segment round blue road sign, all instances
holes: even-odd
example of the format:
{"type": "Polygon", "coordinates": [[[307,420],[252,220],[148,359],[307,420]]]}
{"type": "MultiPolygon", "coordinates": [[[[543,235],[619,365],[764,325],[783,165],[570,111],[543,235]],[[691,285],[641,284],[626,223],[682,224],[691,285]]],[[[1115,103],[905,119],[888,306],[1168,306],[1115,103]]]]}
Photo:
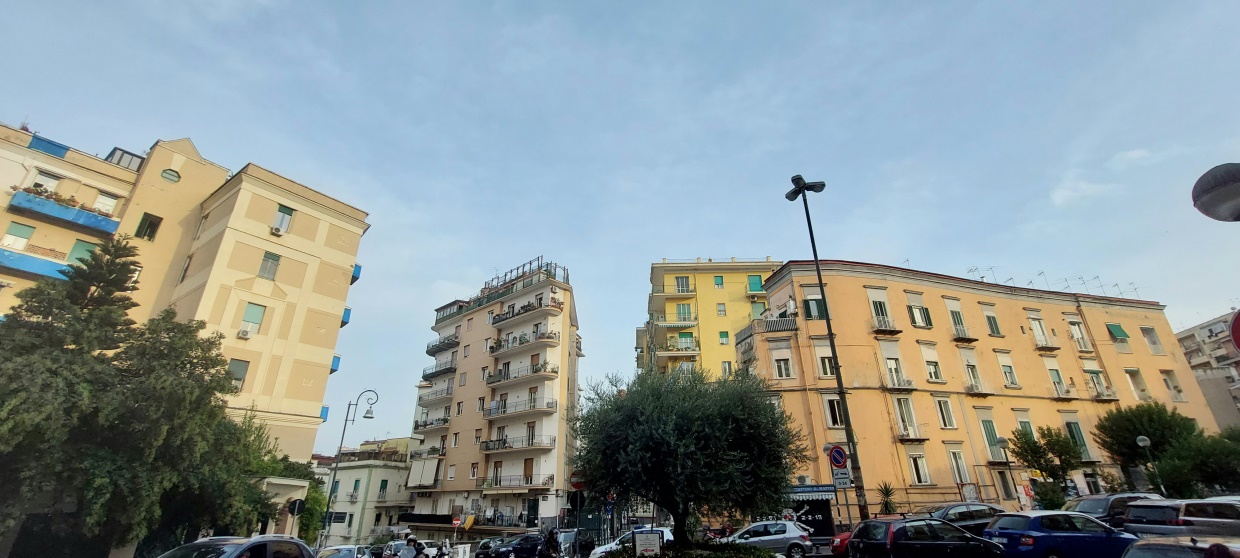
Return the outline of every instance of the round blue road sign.
{"type": "Polygon", "coordinates": [[[836,445],[831,447],[828,453],[830,462],[835,469],[842,469],[846,467],[847,461],[847,452],[842,446],[836,445]]]}

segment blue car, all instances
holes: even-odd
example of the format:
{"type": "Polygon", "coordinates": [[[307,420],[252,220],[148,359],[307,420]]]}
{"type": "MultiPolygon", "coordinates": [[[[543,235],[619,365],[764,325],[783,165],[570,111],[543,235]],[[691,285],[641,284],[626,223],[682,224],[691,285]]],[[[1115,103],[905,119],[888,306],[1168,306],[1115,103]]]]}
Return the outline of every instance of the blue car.
{"type": "Polygon", "coordinates": [[[1120,558],[1128,547],[1137,541],[1137,537],[1108,526],[1082,513],[1053,510],[998,514],[983,532],[983,537],[1003,546],[1008,558],[1120,558]]]}

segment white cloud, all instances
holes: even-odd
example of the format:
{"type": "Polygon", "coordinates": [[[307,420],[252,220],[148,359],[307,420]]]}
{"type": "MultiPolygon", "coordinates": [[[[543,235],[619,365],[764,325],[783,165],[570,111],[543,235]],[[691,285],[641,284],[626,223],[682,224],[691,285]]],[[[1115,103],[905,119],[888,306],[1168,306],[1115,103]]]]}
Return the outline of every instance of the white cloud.
{"type": "Polygon", "coordinates": [[[1138,148],[1117,153],[1109,159],[1106,165],[1113,170],[1123,170],[1132,166],[1148,164],[1154,162],[1155,158],[1154,154],[1145,149],[1138,148]]]}
{"type": "Polygon", "coordinates": [[[1073,177],[1068,177],[1063,180],[1052,190],[1050,195],[1053,203],[1058,206],[1064,206],[1088,198],[1109,192],[1115,189],[1114,185],[1092,182],[1073,177]]]}

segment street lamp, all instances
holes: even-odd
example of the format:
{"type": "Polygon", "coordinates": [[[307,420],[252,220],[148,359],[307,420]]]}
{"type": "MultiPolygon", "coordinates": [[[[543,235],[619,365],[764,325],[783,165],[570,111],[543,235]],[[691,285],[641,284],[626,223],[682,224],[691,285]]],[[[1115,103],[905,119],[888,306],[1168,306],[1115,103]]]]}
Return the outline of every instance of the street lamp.
{"type": "Polygon", "coordinates": [[[1161,494],[1164,496],[1167,494],[1160,475],[1153,460],[1149,449],[1151,445],[1151,441],[1148,437],[1141,435],[1136,438],[1136,442],[1144,451],[1147,457],[1148,462],[1155,475],[1158,477],[1158,481],[1161,494]]]}
{"type": "Polygon", "coordinates": [[[1230,222],[1240,221],[1240,163],[1226,163],[1215,167],[1203,174],[1197,181],[1192,190],[1192,198],[1194,206],[1202,213],[1215,220],[1230,222]]]}
{"type": "Polygon", "coordinates": [[[1023,512],[1023,503],[1020,503],[1020,499],[1017,492],[1018,490],[1013,472],[1011,467],[1011,463],[1008,451],[1010,447],[1010,441],[1005,437],[998,437],[995,444],[1002,449],[1005,457],[1006,468],[1009,474],[1009,481],[1012,487],[1013,495],[1017,498],[1019,506],[1023,512]]]}
{"type": "Polygon", "coordinates": [[[839,354],[837,350],[830,312],[826,305],[825,288],[807,198],[808,192],[822,193],[825,189],[825,181],[807,182],[799,174],[790,178],[794,188],[785,195],[788,201],[795,202],[799,196],[803,202],[804,211],[808,229],[820,293],[824,302],[823,307],[829,346],[832,357],[829,362],[832,367],[843,416],[846,439],[851,455],[851,469],[860,520],[864,521],[870,519],[858,450],[839,364],[839,354]]]}
{"type": "Polygon", "coordinates": [[[361,417],[365,419],[374,419],[373,405],[379,400],[378,393],[373,390],[365,390],[359,394],[354,402],[349,402],[347,406],[342,429],[341,440],[333,464],[331,478],[327,486],[328,494],[327,512],[324,517],[324,527],[321,532],[319,543],[315,546],[321,548],[330,534],[332,513],[332,506],[338,493],[334,488],[345,437],[348,425],[356,421],[356,409],[360,408],[360,401],[364,395],[371,394],[367,399],[368,407],[361,417]]]}

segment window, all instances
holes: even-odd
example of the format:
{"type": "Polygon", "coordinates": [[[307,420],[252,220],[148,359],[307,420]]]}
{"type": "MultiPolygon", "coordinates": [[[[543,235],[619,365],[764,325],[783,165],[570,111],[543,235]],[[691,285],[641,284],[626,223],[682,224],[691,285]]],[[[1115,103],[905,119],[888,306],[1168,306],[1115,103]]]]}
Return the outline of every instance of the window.
{"type": "MultiPolygon", "coordinates": [[[[459,446],[459,432],[454,432],[451,436],[451,446],[455,448],[459,446]]],[[[458,403],[458,411],[460,407],[460,403],[458,403]]]]}
{"type": "Polygon", "coordinates": [[[1001,366],[1001,367],[1006,385],[1013,386],[1017,386],[1019,385],[1013,366],[1005,364],[1001,366]]]}
{"type": "Polygon", "coordinates": [[[721,372],[724,377],[728,377],[732,374],[733,370],[733,363],[730,361],[723,361],[721,364],[721,372]]]}
{"type": "Polygon", "coordinates": [[[714,287],[717,289],[724,289],[724,280],[723,276],[714,276],[714,287]]]}
{"type": "Polygon", "coordinates": [[[470,474],[469,479],[476,479],[478,475],[479,467],[479,463],[475,462],[470,464],[470,474]]]}
{"type": "Polygon", "coordinates": [[[248,372],[249,361],[234,359],[230,359],[227,369],[232,379],[234,387],[240,389],[244,386],[244,381],[248,372]]]}
{"type": "Polygon", "coordinates": [[[907,308],[909,313],[911,322],[914,327],[928,328],[932,328],[932,322],[929,311],[926,307],[922,306],[909,305],[907,308]]]}
{"type": "Polygon", "coordinates": [[[956,483],[961,484],[968,483],[969,479],[968,468],[966,464],[962,450],[948,449],[949,464],[952,471],[953,477],[956,483]]]}
{"type": "Polygon", "coordinates": [[[287,231],[290,225],[294,213],[293,209],[283,205],[279,205],[272,226],[273,229],[278,229],[281,231],[287,231]]]}
{"type": "MultiPolygon", "coordinates": [[[[456,416],[461,416],[463,413],[463,401],[459,401],[461,402],[456,402],[456,416]]],[[[454,448],[456,445],[455,441],[456,439],[456,434],[453,435],[454,443],[454,448]]]]}
{"type": "Polygon", "coordinates": [[[1120,324],[1110,323],[1105,324],[1105,325],[1117,351],[1121,353],[1131,353],[1132,351],[1129,342],[1129,336],[1120,324]]]}
{"type": "Polygon", "coordinates": [[[751,302],[751,319],[761,319],[767,308],[765,302],[751,302]]]}
{"type": "Polygon", "coordinates": [[[1018,428],[1028,433],[1032,436],[1036,436],[1034,428],[1032,422],[1028,420],[1018,420],[1018,428]]]}
{"type": "Polygon", "coordinates": [[[205,228],[209,218],[209,213],[207,213],[202,216],[200,220],[195,234],[194,239],[198,239],[201,235],[205,228]]]}
{"type": "Polygon", "coordinates": [[[466,323],[466,331],[471,331],[472,329],[473,318],[467,318],[466,323]]]}
{"type": "Polygon", "coordinates": [[[911,399],[906,397],[900,397],[895,399],[898,422],[902,437],[916,437],[918,434],[916,420],[911,403],[911,399]]]}
{"type": "Polygon", "coordinates": [[[353,513],[349,513],[347,516],[347,528],[351,529],[353,525],[354,515],[353,513]]]}
{"type": "Polygon", "coordinates": [[[1182,387],[1180,385],[1174,371],[1170,370],[1162,370],[1161,374],[1164,385],[1170,394],[1173,401],[1182,402],[1185,400],[1182,387]]]}
{"type": "Polygon", "coordinates": [[[674,279],[675,283],[676,293],[684,294],[693,292],[688,276],[676,276],[674,279]]]}
{"type": "Polygon", "coordinates": [[[716,308],[717,306],[717,315],[722,317],[727,315],[726,308],[726,303],[717,303],[716,308]]]}
{"type": "Polygon", "coordinates": [[[180,272],[177,284],[183,283],[187,277],[188,272],[192,261],[193,254],[190,254],[186,259],[180,272]]]}
{"type": "Polygon", "coordinates": [[[259,333],[265,313],[266,307],[264,306],[252,303],[247,303],[243,316],[240,330],[247,331],[254,334],[259,333]]]}
{"type": "Polygon", "coordinates": [[[1069,321],[1069,330],[1072,338],[1077,346],[1079,351],[1091,351],[1092,348],[1084,331],[1083,324],[1077,321],[1069,321]]]}
{"type": "Polygon", "coordinates": [[[844,417],[842,405],[838,395],[832,394],[823,394],[823,399],[824,409],[826,413],[826,423],[829,428],[844,428],[844,417]]]}
{"type": "Polygon", "coordinates": [[[7,248],[11,248],[15,250],[24,250],[35,229],[30,226],[14,222],[11,222],[8,227],[6,233],[0,241],[0,247],[7,248]]]}
{"type": "Polygon", "coordinates": [[[926,459],[924,454],[909,454],[909,460],[913,484],[930,484],[930,478],[928,469],[926,459]]]}
{"type": "MultiPolygon", "coordinates": [[[[464,358],[470,356],[470,345],[465,345],[462,350],[462,354],[464,358]]],[[[461,385],[465,385],[463,379],[461,385]]]]}
{"type": "Polygon", "coordinates": [[[945,429],[952,429],[956,428],[950,400],[948,399],[935,399],[935,403],[938,411],[941,427],[945,429]]]}
{"type": "Polygon", "coordinates": [[[1006,461],[1003,450],[998,445],[998,436],[994,422],[990,419],[982,419],[981,422],[983,432],[988,448],[990,461],[1006,461]]]}
{"type": "Polygon", "coordinates": [[[676,306],[677,321],[687,322],[688,321],[693,321],[693,313],[691,304],[685,303],[678,303],[676,306]]]}
{"type": "Polygon", "coordinates": [[[967,335],[967,328],[965,325],[963,314],[959,309],[949,309],[949,316],[954,329],[954,333],[958,336],[967,335]]]}
{"type": "Polygon", "coordinates": [[[479,445],[481,441],[482,431],[481,429],[475,429],[474,434],[474,445],[479,445]]]}
{"type": "Polygon", "coordinates": [[[930,522],[926,520],[905,521],[904,527],[906,540],[918,542],[926,542],[935,541],[937,537],[930,526],[930,522]]]}
{"type": "Polygon", "coordinates": [[[729,333],[725,331],[719,331],[719,345],[729,345],[729,333]]]}
{"type": "Polygon", "coordinates": [[[834,378],[835,362],[834,357],[827,356],[819,357],[820,365],[820,372],[819,376],[822,378],[834,378]]]}
{"type": "Polygon", "coordinates": [[[1002,336],[997,317],[993,308],[993,306],[983,306],[983,313],[986,319],[988,333],[992,336],[1002,336]]]}
{"type": "Polygon", "coordinates": [[[162,218],[148,213],[144,213],[139,223],[134,236],[148,241],[153,241],[162,222],[162,218]]]}
{"type": "Polygon", "coordinates": [[[1012,500],[1016,498],[1013,486],[1011,480],[1006,471],[1000,470],[996,470],[995,473],[997,477],[997,483],[1001,492],[1003,500],[1012,500]]]}
{"type": "Polygon", "coordinates": [[[111,215],[114,213],[118,199],[117,197],[100,191],[93,206],[93,208],[97,211],[111,215]]]}
{"type": "Polygon", "coordinates": [[[1159,355],[1166,354],[1162,346],[1159,338],[1154,328],[1147,326],[1141,326],[1140,329],[1146,342],[1150,349],[1152,354],[1159,355]]]}
{"type": "Polygon", "coordinates": [[[782,398],[778,393],[769,397],[769,402],[782,412],[782,398]]]}
{"type": "Polygon", "coordinates": [[[943,380],[939,363],[935,361],[926,361],[926,367],[929,380],[936,381],[941,381],[943,380]]]}
{"type": "Polygon", "coordinates": [[[1079,423],[1075,421],[1065,421],[1065,428],[1069,437],[1080,450],[1082,459],[1089,461],[1091,458],[1084,435],[1079,423]]]}
{"type": "Polygon", "coordinates": [[[279,267],[281,257],[277,254],[269,252],[265,252],[260,266],[259,277],[269,280],[274,280],[279,267]]]}
{"type": "Polygon", "coordinates": [[[901,368],[899,358],[886,358],[886,364],[889,375],[889,380],[893,386],[899,386],[903,384],[904,377],[901,368]]]}
{"type": "Polygon", "coordinates": [[[42,189],[51,192],[55,192],[60,178],[51,174],[42,171],[38,171],[34,180],[32,183],[32,187],[42,189]]]}
{"type": "Polygon", "coordinates": [[[142,267],[134,265],[133,268],[133,272],[128,282],[127,281],[127,286],[133,286],[137,284],[139,278],[142,271],[142,267]]]}
{"type": "Polygon", "coordinates": [[[775,359],[776,378],[784,379],[792,377],[792,373],[789,359],[775,359]]]}
{"type": "Polygon", "coordinates": [[[95,251],[96,245],[85,241],[77,240],[68,255],[66,261],[69,263],[82,263],[78,260],[82,259],[89,260],[91,251],[95,251]]]}
{"type": "Polygon", "coordinates": [[[447,480],[455,480],[455,464],[448,465],[447,474],[447,480]]]}
{"type": "Polygon", "coordinates": [[[747,278],[747,291],[751,293],[763,292],[762,283],[762,279],[760,275],[749,275],[747,278]]]}

